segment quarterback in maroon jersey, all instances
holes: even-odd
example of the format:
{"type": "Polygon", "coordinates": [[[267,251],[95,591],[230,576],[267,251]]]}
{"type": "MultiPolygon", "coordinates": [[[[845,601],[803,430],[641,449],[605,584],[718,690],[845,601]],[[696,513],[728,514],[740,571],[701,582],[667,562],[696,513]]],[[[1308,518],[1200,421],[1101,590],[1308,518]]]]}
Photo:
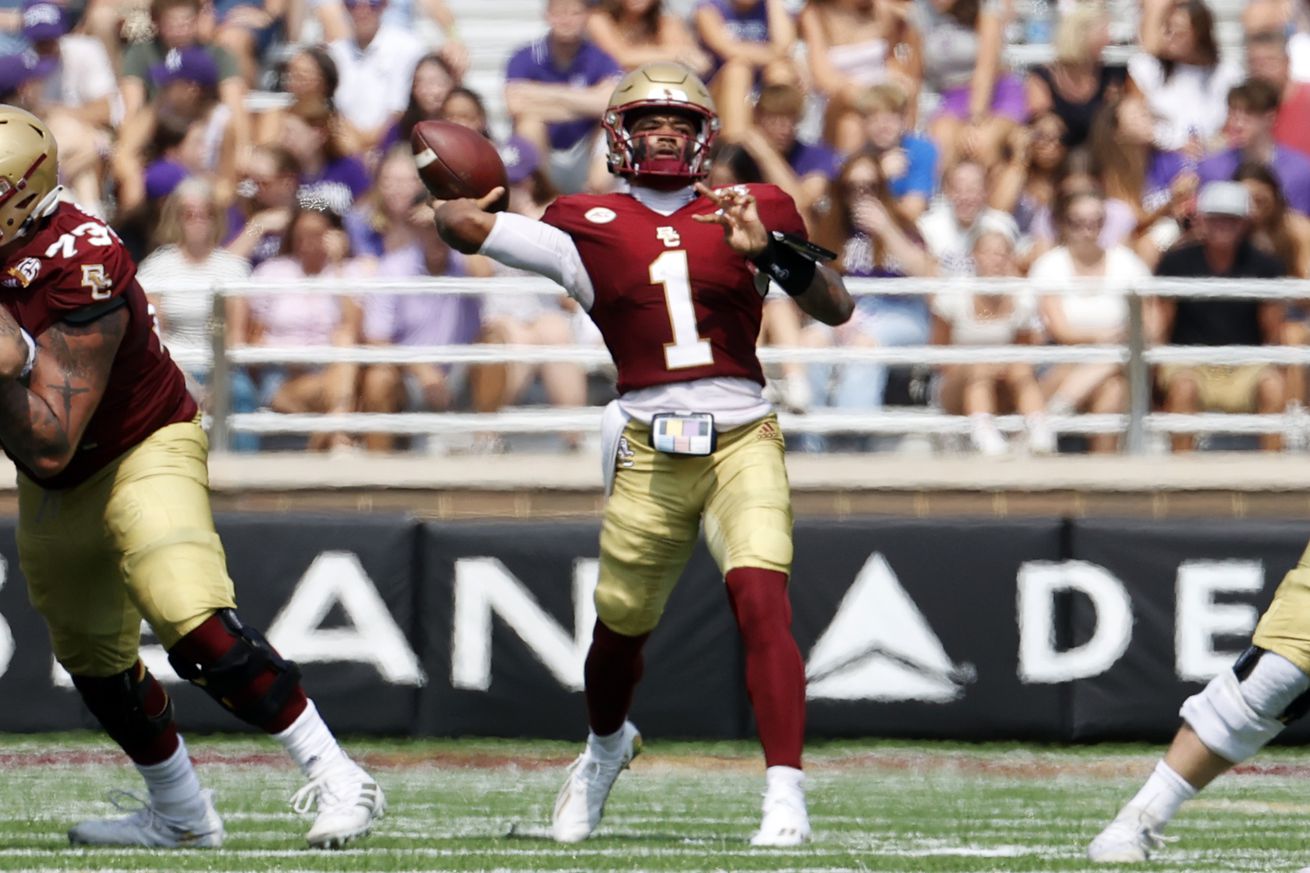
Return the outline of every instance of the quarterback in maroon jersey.
{"type": "Polygon", "coordinates": [[[846,322],[854,306],[838,275],[803,254],[804,225],[790,197],[772,185],[751,185],[713,191],[701,185],[719,119],[704,84],[679,64],[656,63],[635,70],[619,82],[604,118],[611,170],[629,182],[623,194],[561,196],[538,221],[484,210],[499,194],[438,204],[436,224],[450,245],[539,273],[560,283],[594,319],[617,366],[619,398],[605,410],[602,439],[607,491],[596,602],[598,617],[584,671],[590,735],[556,802],[551,828],[557,841],[580,841],[595,831],[614,780],[640,749],[640,735],[626,716],[643,668],[642,649],[690,555],[701,526],[720,569],[745,647],[746,680],[768,769],[762,823],[751,842],[758,846],[795,846],[810,837],[801,773],[805,696],[803,663],[792,634],[787,586],[792,557],[792,520],[781,433],[763,391],[764,379],[755,349],[768,279],[778,283],[808,314],[830,325],[846,322]]]}
{"type": "Polygon", "coordinates": [[[236,617],[233,587],[208,505],[207,440],[181,373],[164,350],[132,260],[108,225],[59,198],[56,145],[44,123],[22,109],[0,105],[0,443],[19,468],[18,550],[31,601],[48,624],[53,651],[92,714],[135,763],[149,791],[140,809],[127,816],[81,822],[68,832],[73,844],[209,848],[221,846],[225,832],[210,791],[202,790],[173,717],[171,698],[138,658],[141,619],[150,623],[178,674],[198,685],[240,719],[275,735],[310,780],[296,796],[296,809],[319,808],[307,839],[315,847],[333,847],[364,834],[384,808],[383,794],[370,776],[344,753],[300,686],[298,669],[236,617]]]}

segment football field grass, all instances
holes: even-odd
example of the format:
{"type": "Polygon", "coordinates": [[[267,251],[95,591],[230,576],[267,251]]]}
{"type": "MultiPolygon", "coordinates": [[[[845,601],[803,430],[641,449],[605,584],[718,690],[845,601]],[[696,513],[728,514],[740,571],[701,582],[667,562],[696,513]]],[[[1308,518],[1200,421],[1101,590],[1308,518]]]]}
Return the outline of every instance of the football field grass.
{"type": "MultiPolygon", "coordinates": [[[[357,741],[348,743],[386,788],[390,809],[371,838],[344,851],[325,853],[304,849],[305,823],[291,812],[286,800],[300,784],[298,775],[273,744],[244,738],[190,738],[204,783],[215,789],[227,827],[227,844],[219,851],[71,850],[63,834],[77,819],[111,811],[103,796],[112,788],[140,789],[136,774],[98,736],[0,737],[0,871],[436,871],[767,871],[1098,871],[1084,860],[1084,845],[1147,773],[1159,750],[1125,746],[1077,748],[916,743],[854,742],[816,744],[808,756],[814,843],[792,850],[753,850],[745,842],[757,822],[762,768],[753,745],[670,742],[648,737],[645,752],[619,780],[599,834],[582,845],[557,845],[547,838],[548,816],[565,768],[578,748],[574,744],[498,741],[357,741]]],[[[1218,783],[1189,806],[1168,833],[1176,838],[1150,868],[1169,871],[1297,871],[1310,862],[1310,752],[1276,748],[1218,783]]]]}

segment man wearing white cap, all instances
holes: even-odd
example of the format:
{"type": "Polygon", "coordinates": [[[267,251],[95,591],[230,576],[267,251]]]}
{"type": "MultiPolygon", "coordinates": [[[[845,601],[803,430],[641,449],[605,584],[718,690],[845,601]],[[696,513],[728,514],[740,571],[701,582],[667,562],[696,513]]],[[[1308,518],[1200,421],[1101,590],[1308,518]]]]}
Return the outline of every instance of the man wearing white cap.
{"type": "MultiPolygon", "coordinates": [[[[1163,256],[1155,272],[1159,277],[1270,278],[1287,276],[1287,270],[1277,258],[1256,248],[1250,239],[1249,196],[1242,183],[1220,181],[1204,184],[1198,197],[1195,242],[1182,242],[1163,256]]],[[[1282,412],[1286,402],[1285,380],[1279,368],[1262,364],[1231,366],[1184,363],[1160,366],[1159,377],[1166,413],[1195,413],[1205,411],[1272,414],[1282,412]]],[[[1153,322],[1158,328],[1158,335],[1172,345],[1259,345],[1279,342],[1285,310],[1280,302],[1225,298],[1160,298],[1153,301],[1153,322]]],[[[1189,451],[1194,447],[1192,435],[1177,434],[1172,437],[1173,451],[1189,451]]],[[[1280,437],[1271,433],[1262,437],[1262,448],[1278,450],[1280,437]]]]}

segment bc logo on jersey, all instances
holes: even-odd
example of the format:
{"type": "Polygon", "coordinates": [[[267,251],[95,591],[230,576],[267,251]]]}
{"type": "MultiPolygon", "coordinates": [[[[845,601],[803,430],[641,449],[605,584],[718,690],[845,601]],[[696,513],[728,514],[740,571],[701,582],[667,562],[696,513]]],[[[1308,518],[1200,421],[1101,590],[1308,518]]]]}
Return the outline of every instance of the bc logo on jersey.
{"type": "Polygon", "coordinates": [[[82,285],[91,289],[91,299],[96,301],[108,299],[112,294],[112,279],[106,275],[104,264],[82,264],[81,268],[82,272],[82,285]]]}
{"type": "Polygon", "coordinates": [[[667,248],[675,248],[681,245],[680,237],[675,227],[671,226],[660,226],[656,228],[656,235],[658,239],[662,241],[667,248]]]}

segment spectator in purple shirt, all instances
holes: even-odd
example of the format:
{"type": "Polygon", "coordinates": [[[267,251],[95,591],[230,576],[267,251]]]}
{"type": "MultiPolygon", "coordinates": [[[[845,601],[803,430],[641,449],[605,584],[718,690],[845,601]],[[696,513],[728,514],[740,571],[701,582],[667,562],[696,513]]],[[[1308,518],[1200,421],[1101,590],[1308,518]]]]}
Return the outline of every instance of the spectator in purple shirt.
{"type": "Polygon", "coordinates": [[[730,139],[741,137],[749,124],[748,97],[757,85],[795,83],[799,77],[790,57],[796,41],[796,28],[782,0],[699,0],[693,19],[694,27],[701,42],[713,56],[714,66],[707,81],[718,106],[723,134],[730,139]]]}
{"type": "Polygon", "coordinates": [[[777,185],[792,197],[803,217],[808,221],[815,206],[826,198],[830,181],[839,173],[841,164],[837,153],[823,145],[806,143],[798,139],[797,130],[804,108],[804,94],[798,87],[790,85],[768,85],[763,88],[754,110],[754,123],[742,140],[742,146],[759,168],[764,181],[777,185]]]}
{"type": "Polygon", "coordinates": [[[547,35],[517,51],[509,60],[506,73],[506,103],[517,133],[535,144],[546,155],[553,184],[566,194],[582,190],[598,156],[594,147],[600,118],[621,72],[620,65],[585,38],[589,10],[585,0],[547,0],[546,19],[550,29],[547,35]]]}
{"type": "Polygon", "coordinates": [[[1277,178],[1288,205],[1301,214],[1310,214],[1310,159],[1298,151],[1277,143],[1273,133],[1280,102],[1280,94],[1274,85],[1261,79],[1250,79],[1228,91],[1228,116],[1224,131],[1231,148],[1209,157],[1200,164],[1199,171],[1202,182],[1231,180],[1242,162],[1256,162],[1268,166],[1277,178]]]}
{"type": "Polygon", "coordinates": [[[356,200],[369,190],[371,182],[367,169],[359,158],[345,152],[335,132],[334,113],[326,106],[292,107],[283,124],[281,145],[291,153],[300,165],[301,176],[297,199],[302,207],[329,210],[339,217],[344,216],[356,200]]]}
{"type": "MultiPolygon", "coordinates": [[[[363,334],[366,344],[410,346],[434,346],[471,343],[480,331],[480,301],[478,296],[373,294],[363,298],[363,334]]],[[[399,365],[372,365],[362,373],[360,407],[363,412],[393,413],[405,410],[445,411],[452,408],[464,375],[463,369],[427,363],[399,365]]],[[[401,279],[435,276],[469,276],[469,259],[448,247],[439,237],[430,217],[411,213],[408,241],[400,242],[398,234],[392,234],[392,246],[377,261],[372,273],[376,278],[401,279]]],[[[396,444],[393,434],[366,434],[364,446],[371,451],[391,451],[396,444]]]]}

